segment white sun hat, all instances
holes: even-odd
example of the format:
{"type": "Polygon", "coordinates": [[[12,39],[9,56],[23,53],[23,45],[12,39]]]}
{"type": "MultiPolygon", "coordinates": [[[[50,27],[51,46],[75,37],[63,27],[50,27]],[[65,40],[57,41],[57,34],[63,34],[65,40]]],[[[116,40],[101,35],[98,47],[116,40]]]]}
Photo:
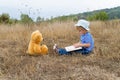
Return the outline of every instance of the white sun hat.
{"type": "Polygon", "coordinates": [[[91,30],[89,28],[90,22],[83,19],[79,19],[81,20],[78,20],[77,24],[74,25],[76,26],[80,27],[78,26],[82,27],[88,31],[91,30]]]}

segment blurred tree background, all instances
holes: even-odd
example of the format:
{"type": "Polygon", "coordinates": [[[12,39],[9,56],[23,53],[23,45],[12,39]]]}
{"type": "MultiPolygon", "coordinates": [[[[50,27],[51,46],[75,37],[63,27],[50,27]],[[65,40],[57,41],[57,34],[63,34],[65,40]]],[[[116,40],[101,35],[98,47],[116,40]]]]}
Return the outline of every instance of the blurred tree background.
{"type": "Polygon", "coordinates": [[[13,24],[17,23],[24,24],[39,24],[44,21],[53,22],[58,21],[62,22],[67,21],[72,21],[70,20],[75,21],[77,21],[79,19],[86,19],[91,21],[94,20],[100,20],[102,21],[116,19],[120,19],[120,14],[119,16],[120,12],[120,7],[113,7],[115,8],[105,9],[98,10],[92,11],[90,11],[82,13],[75,14],[65,15],[52,18],[54,17],[51,17],[51,19],[45,19],[38,15],[38,16],[35,21],[27,14],[21,14],[20,19],[20,20],[10,18],[9,14],[8,13],[4,13],[0,14],[0,24],[13,24]]]}

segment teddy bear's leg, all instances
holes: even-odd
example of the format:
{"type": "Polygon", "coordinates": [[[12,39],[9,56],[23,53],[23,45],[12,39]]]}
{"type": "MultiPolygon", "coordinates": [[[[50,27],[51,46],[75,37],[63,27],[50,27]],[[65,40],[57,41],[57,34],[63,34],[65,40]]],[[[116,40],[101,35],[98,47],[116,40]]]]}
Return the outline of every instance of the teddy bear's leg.
{"type": "Polygon", "coordinates": [[[42,45],[41,48],[41,53],[43,54],[47,54],[48,52],[48,47],[46,45],[42,45]]]}

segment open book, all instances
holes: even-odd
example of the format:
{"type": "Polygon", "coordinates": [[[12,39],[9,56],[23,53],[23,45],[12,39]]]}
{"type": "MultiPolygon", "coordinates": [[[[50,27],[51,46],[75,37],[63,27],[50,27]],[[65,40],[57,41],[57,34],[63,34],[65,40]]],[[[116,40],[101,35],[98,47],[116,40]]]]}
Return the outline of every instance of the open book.
{"type": "Polygon", "coordinates": [[[73,46],[68,46],[66,47],[65,48],[67,52],[78,50],[83,48],[81,47],[76,48],[73,46]]]}

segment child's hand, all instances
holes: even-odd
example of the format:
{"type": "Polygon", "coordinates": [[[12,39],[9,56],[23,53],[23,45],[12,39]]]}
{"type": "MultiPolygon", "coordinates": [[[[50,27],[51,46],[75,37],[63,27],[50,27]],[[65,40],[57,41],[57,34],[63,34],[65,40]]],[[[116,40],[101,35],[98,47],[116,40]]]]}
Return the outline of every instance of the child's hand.
{"type": "Polygon", "coordinates": [[[73,45],[75,48],[80,47],[80,43],[76,43],[73,45]]]}
{"type": "Polygon", "coordinates": [[[77,43],[73,45],[75,48],[82,47],[90,47],[90,43],[83,43],[85,44],[79,43],[77,43]]]}

